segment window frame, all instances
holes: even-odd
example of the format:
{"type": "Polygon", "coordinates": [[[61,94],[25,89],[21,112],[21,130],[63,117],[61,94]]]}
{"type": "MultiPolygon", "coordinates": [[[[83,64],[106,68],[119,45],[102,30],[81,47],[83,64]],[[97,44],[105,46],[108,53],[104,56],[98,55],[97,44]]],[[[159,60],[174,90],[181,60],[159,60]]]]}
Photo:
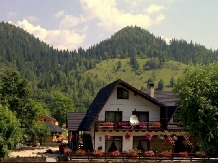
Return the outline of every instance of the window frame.
{"type": "Polygon", "coordinates": [[[122,87],[117,87],[117,99],[129,99],[129,90],[126,89],[122,87]],[[127,94],[125,98],[125,92],[127,94]]]}
{"type": "Polygon", "coordinates": [[[122,121],[122,117],[123,113],[122,111],[105,111],[105,122],[121,122],[122,121]],[[108,117],[107,114],[108,113],[111,112],[115,113],[113,119],[113,121],[108,121],[107,118],[108,117]],[[117,116],[116,112],[117,113],[121,114],[118,116],[120,116],[118,121],[116,121],[116,114],[117,116]]]}
{"type": "Polygon", "coordinates": [[[148,149],[144,149],[144,151],[149,150],[150,150],[150,141],[146,140],[145,137],[146,136],[133,136],[133,145],[132,143],[133,149],[135,149],[134,144],[136,141],[142,141],[147,143],[147,145],[148,149]],[[140,138],[140,140],[135,140],[136,138],[140,138]]]}
{"type": "Polygon", "coordinates": [[[136,115],[136,117],[137,117],[139,122],[149,122],[149,111],[132,111],[132,115],[136,115]],[[142,121],[140,120],[140,116],[137,115],[142,114],[144,113],[148,115],[147,116],[148,120],[146,121],[142,121]],[[138,114],[135,114],[136,113],[138,114]]]}
{"type": "MultiPolygon", "coordinates": [[[[115,142],[120,142],[121,143],[121,149],[120,150],[119,149],[116,149],[119,150],[121,152],[123,151],[123,136],[112,136],[109,140],[105,140],[105,149],[107,153],[110,148],[110,147],[107,149],[106,144],[107,142],[111,142],[111,144],[115,141],[115,142]],[[118,139],[119,138],[120,140],[114,140],[114,139],[118,139]]],[[[111,146],[111,145],[110,145],[111,146]]]]}

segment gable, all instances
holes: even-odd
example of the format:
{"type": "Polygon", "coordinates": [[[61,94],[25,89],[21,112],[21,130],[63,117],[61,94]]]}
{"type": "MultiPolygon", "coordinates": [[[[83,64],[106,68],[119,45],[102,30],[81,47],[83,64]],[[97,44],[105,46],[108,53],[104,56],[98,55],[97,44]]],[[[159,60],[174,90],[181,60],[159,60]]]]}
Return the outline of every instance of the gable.
{"type": "Polygon", "coordinates": [[[164,107],[166,106],[155,99],[144,93],[135,88],[134,87],[119,79],[120,80],[115,81],[112,83],[102,88],[98,93],[90,106],[87,111],[85,116],[82,121],[79,127],[79,130],[89,130],[90,126],[93,122],[96,117],[100,112],[110,97],[114,90],[117,86],[122,87],[128,90],[133,92],[135,96],[139,96],[154,104],[155,105],[164,107]]]}

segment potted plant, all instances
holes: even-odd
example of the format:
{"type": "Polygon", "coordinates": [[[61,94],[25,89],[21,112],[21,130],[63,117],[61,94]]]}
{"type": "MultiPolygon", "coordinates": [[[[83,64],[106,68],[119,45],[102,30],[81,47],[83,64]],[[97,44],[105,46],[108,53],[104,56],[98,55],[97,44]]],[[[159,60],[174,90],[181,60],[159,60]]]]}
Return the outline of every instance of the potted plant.
{"type": "Polygon", "coordinates": [[[103,126],[113,126],[113,123],[111,122],[105,122],[104,121],[103,126]]]}
{"type": "Polygon", "coordinates": [[[119,122],[118,125],[120,127],[127,127],[128,125],[128,123],[126,122],[119,122]]]}
{"type": "Polygon", "coordinates": [[[76,154],[81,155],[86,155],[86,150],[78,149],[77,151],[76,149],[76,154]]]}
{"type": "Polygon", "coordinates": [[[130,133],[126,133],[125,136],[125,137],[128,141],[129,139],[132,135],[130,133]]]}
{"type": "Polygon", "coordinates": [[[146,140],[150,141],[152,139],[153,135],[151,134],[146,134],[145,137],[146,140]]]}
{"type": "Polygon", "coordinates": [[[96,157],[101,157],[103,155],[103,151],[101,150],[94,150],[93,155],[98,156],[96,157]]]}
{"type": "Polygon", "coordinates": [[[146,123],[144,122],[139,122],[138,126],[141,127],[145,127],[146,125],[146,123]]]}
{"type": "Polygon", "coordinates": [[[145,150],[144,155],[148,157],[154,156],[154,151],[152,150],[148,150],[150,151],[146,151],[145,150]]]}
{"type": "Polygon", "coordinates": [[[117,151],[113,151],[111,154],[111,156],[115,157],[120,156],[120,154],[119,150],[115,150],[117,151]]]}
{"type": "Polygon", "coordinates": [[[127,156],[132,157],[137,157],[138,155],[137,150],[133,149],[131,150],[130,150],[127,152],[126,153],[127,156]]]}
{"type": "Polygon", "coordinates": [[[160,127],[161,125],[161,123],[159,122],[154,122],[153,121],[152,126],[156,127],[160,127]]]}
{"type": "Polygon", "coordinates": [[[207,154],[203,151],[197,151],[196,154],[197,157],[205,157],[206,155],[207,154]]]}
{"type": "Polygon", "coordinates": [[[188,156],[188,152],[186,151],[184,152],[180,152],[179,155],[183,157],[184,157],[188,156]]]}
{"type": "Polygon", "coordinates": [[[106,141],[107,140],[111,139],[112,136],[110,134],[106,134],[105,137],[106,141]]]}
{"type": "Polygon", "coordinates": [[[160,154],[161,157],[167,157],[171,155],[170,151],[166,150],[164,152],[163,150],[160,154]]]}

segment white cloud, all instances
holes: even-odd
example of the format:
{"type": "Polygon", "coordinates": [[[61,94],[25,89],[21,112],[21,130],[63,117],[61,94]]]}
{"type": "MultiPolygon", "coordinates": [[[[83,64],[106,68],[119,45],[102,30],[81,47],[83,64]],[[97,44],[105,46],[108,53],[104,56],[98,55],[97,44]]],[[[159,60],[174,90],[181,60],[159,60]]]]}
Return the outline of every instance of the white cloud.
{"type": "Polygon", "coordinates": [[[58,18],[64,15],[64,11],[63,10],[58,12],[55,14],[55,17],[58,18]]]}
{"type": "Polygon", "coordinates": [[[79,34],[77,33],[73,30],[46,30],[46,29],[39,26],[35,26],[30,23],[26,20],[22,20],[24,21],[18,21],[18,23],[14,25],[16,25],[22,28],[35,36],[35,37],[40,39],[41,40],[42,40],[48,44],[53,46],[54,48],[63,49],[67,49],[72,50],[77,48],[83,41],[86,37],[86,34],[79,34]]]}
{"type": "Polygon", "coordinates": [[[25,19],[32,22],[36,22],[38,19],[38,18],[32,15],[30,16],[24,17],[24,19],[25,19]]]}
{"type": "Polygon", "coordinates": [[[135,25],[143,27],[148,27],[152,25],[153,24],[159,23],[164,19],[164,15],[161,15],[154,20],[151,19],[151,17],[145,14],[133,14],[126,12],[126,13],[119,11],[115,0],[104,1],[100,0],[91,1],[89,0],[80,0],[85,17],[89,19],[87,20],[96,19],[100,22],[96,24],[99,26],[104,28],[108,30],[118,30],[128,25],[135,25]]]}
{"type": "Polygon", "coordinates": [[[165,43],[169,45],[171,40],[173,40],[171,38],[167,38],[163,36],[161,36],[161,39],[165,40],[167,42],[165,43]]]}
{"type": "Polygon", "coordinates": [[[147,14],[151,14],[157,12],[158,12],[164,8],[164,6],[159,6],[155,4],[150,5],[149,7],[145,9],[145,11],[147,14]]]}
{"type": "Polygon", "coordinates": [[[15,12],[9,12],[8,15],[9,17],[16,16],[18,14],[15,12]]]}
{"type": "Polygon", "coordinates": [[[81,23],[82,23],[86,20],[85,19],[82,14],[81,16],[80,14],[80,17],[76,17],[72,15],[65,15],[63,20],[60,22],[59,27],[61,29],[69,29],[78,25],[81,23]]]}

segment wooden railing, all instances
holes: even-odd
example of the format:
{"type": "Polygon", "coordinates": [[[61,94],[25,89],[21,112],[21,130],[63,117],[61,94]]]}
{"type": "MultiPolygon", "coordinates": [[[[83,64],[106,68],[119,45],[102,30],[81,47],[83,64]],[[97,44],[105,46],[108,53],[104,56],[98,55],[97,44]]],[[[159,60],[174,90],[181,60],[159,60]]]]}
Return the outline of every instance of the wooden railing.
{"type": "Polygon", "coordinates": [[[132,126],[129,121],[115,122],[109,122],[99,121],[97,122],[96,123],[96,131],[109,130],[134,130],[138,131],[141,130],[148,130],[148,131],[153,130],[160,131],[158,130],[163,130],[163,127],[161,123],[159,122],[139,122],[139,124],[137,125],[132,126]],[[157,125],[158,123],[161,125],[157,125]],[[155,125],[154,123],[156,123],[156,126],[155,125]]]}
{"type": "Polygon", "coordinates": [[[96,131],[105,131],[112,130],[119,131],[117,130],[141,131],[162,131],[166,129],[173,130],[181,130],[182,128],[182,126],[177,123],[169,123],[168,127],[164,127],[164,125],[160,122],[155,121],[145,122],[139,122],[139,124],[134,126],[131,125],[129,121],[116,122],[112,122],[98,121],[95,126],[96,131]],[[160,126],[156,125],[153,124],[156,123],[160,123],[160,126]]]}
{"type": "Polygon", "coordinates": [[[111,156],[111,152],[104,152],[103,155],[98,157],[98,156],[93,155],[93,152],[87,152],[86,155],[82,155],[74,154],[69,155],[69,159],[72,160],[76,161],[84,160],[88,160],[89,162],[93,160],[105,160],[103,161],[110,160],[121,160],[118,162],[125,162],[126,159],[128,161],[126,162],[131,162],[131,160],[149,160],[160,161],[164,160],[175,161],[182,161],[180,160],[187,161],[198,161],[209,160],[218,161],[218,159],[212,156],[208,157],[210,156],[199,157],[194,153],[189,153],[188,156],[183,157],[178,154],[180,153],[173,153],[169,156],[164,157],[160,156],[160,153],[155,153],[155,155],[153,156],[146,156],[142,153],[137,153],[137,156],[128,156],[126,152],[122,152],[119,156],[111,156]]]}

